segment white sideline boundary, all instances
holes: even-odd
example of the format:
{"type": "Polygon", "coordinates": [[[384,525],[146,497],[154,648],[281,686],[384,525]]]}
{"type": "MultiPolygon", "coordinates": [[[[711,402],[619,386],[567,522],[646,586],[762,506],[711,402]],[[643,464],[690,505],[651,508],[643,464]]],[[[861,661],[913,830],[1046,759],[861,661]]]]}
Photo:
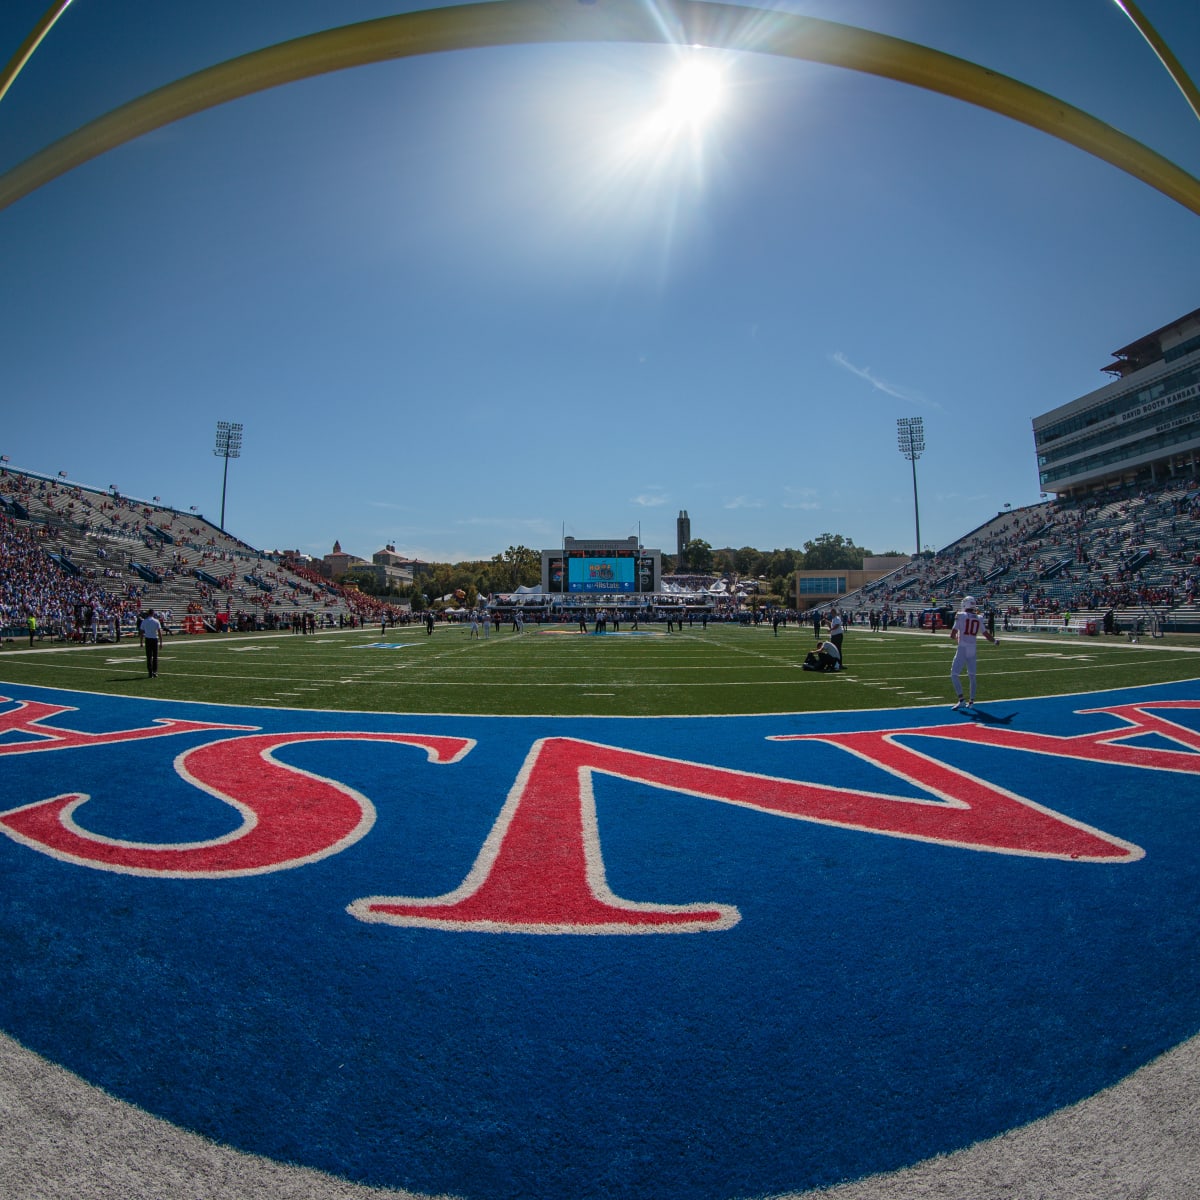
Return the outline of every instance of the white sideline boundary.
{"type": "MultiPolygon", "coordinates": [[[[364,1187],[312,1170],[237,1151],[184,1130],[112,1096],[0,1034],[0,1194],[8,1200],[180,1200],[430,1200],[426,1194],[364,1187]]],[[[1030,1124],[959,1151],[899,1170],[828,1189],[776,1196],[776,1200],[825,1197],[829,1200],[1108,1200],[1200,1199],[1200,1038],[1184,1042],[1106,1090],[1030,1124]]]]}

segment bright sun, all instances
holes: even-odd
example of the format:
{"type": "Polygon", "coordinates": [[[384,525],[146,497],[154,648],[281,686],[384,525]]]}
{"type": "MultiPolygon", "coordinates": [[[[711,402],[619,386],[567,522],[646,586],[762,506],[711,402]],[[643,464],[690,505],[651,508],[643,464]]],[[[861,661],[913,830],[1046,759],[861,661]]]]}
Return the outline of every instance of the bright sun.
{"type": "MultiPolygon", "coordinates": [[[[642,76],[637,88],[628,89],[630,122],[613,128],[603,171],[606,189],[632,188],[646,213],[668,214],[671,221],[679,218],[678,200],[684,189],[697,190],[704,187],[706,175],[706,144],[715,133],[724,109],[732,68],[723,56],[707,56],[696,47],[678,47],[669,68],[663,75],[642,76]]],[[[622,212],[628,217],[630,210],[627,195],[622,212]]]]}
{"type": "Polygon", "coordinates": [[[680,66],[671,79],[661,116],[665,124],[672,126],[701,124],[714,114],[720,103],[723,86],[722,73],[714,64],[691,61],[680,66]]]}
{"type": "Polygon", "coordinates": [[[720,70],[710,63],[690,62],[680,67],[671,82],[667,105],[668,109],[684,120],[695,122],[702,121],[715,112],[720,102],[723,82],[720,70]]]}

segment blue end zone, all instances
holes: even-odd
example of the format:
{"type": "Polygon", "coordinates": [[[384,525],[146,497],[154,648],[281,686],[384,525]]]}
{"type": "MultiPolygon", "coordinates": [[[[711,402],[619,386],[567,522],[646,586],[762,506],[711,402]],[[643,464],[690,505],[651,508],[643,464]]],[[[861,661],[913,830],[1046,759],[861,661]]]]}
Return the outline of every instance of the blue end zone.
{"type": "Polygon", "coordinates": [[[234,854],[244,817],[217,794],[238,786],[234,771],[182,752],[265,734],[406,734],[475,741],[459,759],[435,765],[420,745],[329,738],[280,742],[239,801],[254,806],[278,792],[280,813],[260,811],[259,827],[285,829],[264,853],[284,854],[324,819],[320,803],[360,799],[375,818],[335,851],[283,869],[197,878],[107,870],[38,848],[27,835],[0,837],[0,1028],[120,1098],[223,1143],[371,1184],[485,1200],[557,1200],[577,1196],[712,1200],[801,1190],[891,1169],[986,1138],[1093,1094],[1200,1030],[1198,790],[1200,707],[1152,709],[1155,702],[1197,699],[1194,682],[1132,691],[986,705],[984,726],[1076,739],[1123,727],[1105,708],[1141,701],[1183,733],[1137,732],[1127,746],[1177,757],[1173,771],[907,734],[895,740],[971,778],[1137,847],[1144,855],[1106,862],[983,850],[780,815],[746,804],[697,796],[683,773],[670,788],[597,769],[582,809],[583,839],[602,863],[602,885],[629,905],[727,904],[741,915],[733,927],[681,935],[591,936],[369,924],[346,911],[361,897],[445,897],[464,886],[512,798],[529,751],[540,738],[564,738],[748,775],[811,783],[888,797],[899,808],[937,800],[922,785],[829,742],[770,738],[947,725],[946,709],[690,719],[494,718],[295,712],[124,699],[4,686],[10,735],[0,741],[0,821],[56,796],[90,794],[70,819],[106,855],[174,845],[234,854]],[[171,718],[248,726],[24,753],[38,727],[104,735],[171,718]],[[76,707],[22,729],[20,701],[76,707]]]}

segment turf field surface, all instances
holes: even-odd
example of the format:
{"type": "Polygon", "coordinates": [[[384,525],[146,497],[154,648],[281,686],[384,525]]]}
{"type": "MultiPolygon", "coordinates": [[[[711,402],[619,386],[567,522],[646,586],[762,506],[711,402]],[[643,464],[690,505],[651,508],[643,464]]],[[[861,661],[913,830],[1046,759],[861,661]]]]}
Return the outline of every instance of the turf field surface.
{"type": "MultiPolygon", "coordinates": [[[[562,715],[701,715],[924,706],[954,699],[948,675],[954,647],[945,633],[898,631],[875,635],[852,627],[843,646],[847,670],[831,675],[801,671],[805,655],[815,644],[809,627],[786,627],[776,636],[769,626],[698,625],[668,636],[661,625],[615,634],[580,634],[574,626],[528,626],[520,635],[505,628],[488,638],[471,638],[467,626],[438,626],[431,637],[419,626],[341,631],[305,636],[280,633],[168,638],[163,646],[159,678],[149,681],[136,638],[113,645],[77,647],[8,644],[0,655],[0,673],[16,682],[119,695],[327,710],[562,715]]],[[[1001,635],[1000,645],[979,644],[979,702],[1167,682],[1200,676],[1200,638],[1143,639],[1139,644],[1098,637],[1001,635]]]]}

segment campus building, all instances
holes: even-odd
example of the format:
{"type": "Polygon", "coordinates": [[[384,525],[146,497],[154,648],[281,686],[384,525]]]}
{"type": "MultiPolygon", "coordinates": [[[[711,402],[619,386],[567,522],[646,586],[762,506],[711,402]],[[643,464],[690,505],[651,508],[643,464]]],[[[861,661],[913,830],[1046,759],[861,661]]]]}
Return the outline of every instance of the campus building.
{"type": "Polygon", "coordinates": [[[910,561],[908,556],[873,556],[864,558],[862,569],[800,569],[795,572],[795,585],[798,609],[802,611],[834,602],[840,597],[856,591],[902,567],[910,561]]]}
{"type": "Polygon", "coordinates": [[[1113,382],[1034,419],[1033,428],[1041,491],[1062,496],[1078,496],[1126,484],[1157,483],[1176,476],[1193,477],[1200,461],[1200,311],[1196,310],[1114,352],[1114,362],[1102,369],[1115,377],[1113,382]]]}
{"type": "Polygon", "coordinates": [[[370,562],[360,557],[343,551],[339,541],[335,541],[332,552],[324,556],[316,566],[322,575],[334,582],[340,582],[349,578],[371,577],[378,588],[406,589],[412,587],[415,577],[428,565],[396,553],[395,545],[389,544],[374,554],[370,562]]]}

